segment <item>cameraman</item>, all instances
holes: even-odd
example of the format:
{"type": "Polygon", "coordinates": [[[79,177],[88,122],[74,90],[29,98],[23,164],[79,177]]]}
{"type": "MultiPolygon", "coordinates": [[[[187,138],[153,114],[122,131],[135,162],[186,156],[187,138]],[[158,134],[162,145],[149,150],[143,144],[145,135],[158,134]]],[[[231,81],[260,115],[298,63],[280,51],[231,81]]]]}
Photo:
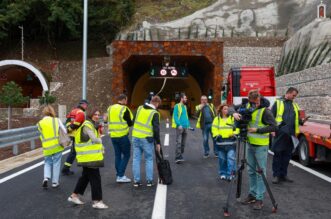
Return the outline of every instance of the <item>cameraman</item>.
{"type": "MultiPolygon", "coordinates": [[[[256,109],[252,110],[251,119],[248,124],[247,129],[248,132],[247,137],[248,140],[246,150],[246,157],[248,165],[249,183],[249,193],[246,199],[242,201],[242,204],[249,204],[254,203],[253,209],[257,210],[261,210],[263,206],[263,199],[265,191],[265,186],[261,175],[255,171],[259,170],[258,169],[256,161],[265,174],[266,176],[266,169],[268,152],[269,140],[269,132],[275,132],[277,128],[277,125],[273,115],[270,110],[265,107],[269,107],[269,101],[265,101],[266,99],[262,101],[260,93],[256,90],[251,90],[248,95],[248,102],[246,105],[247,109],[254,107],[256,109]],[[254,159],[254,155],[256,158],[256,160],[254,159]]],[[[237,112],[232,115],[236,118],[240,118],[240,116],[237,112]]]]}

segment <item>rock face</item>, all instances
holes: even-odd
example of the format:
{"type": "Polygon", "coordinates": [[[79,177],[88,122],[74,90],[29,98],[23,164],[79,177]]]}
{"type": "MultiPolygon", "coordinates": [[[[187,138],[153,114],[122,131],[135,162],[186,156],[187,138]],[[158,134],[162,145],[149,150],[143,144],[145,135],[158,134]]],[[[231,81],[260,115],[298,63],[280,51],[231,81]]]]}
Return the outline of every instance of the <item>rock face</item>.
{"type": "MultiPolygon", "coordinates": [[[[125,40],[151,40],[206,39],[222,37],[237,36],[282,36],[293,33],[316,18],[316,6],[321,2],[318,0],[254,0],[249,1],[245,0],[220,0],[212,5],[183,18],[165,23],[149,23],[145,20],[138,29],[125,31],[118,35],[118,39],[125,40]]],[[[326,14],[331,14],[328,10],[326,14]]]]}
{"type": "Polygon", "coordinates": [[[297,32],[285,43],[280,64],[278,72],[280,76],[281,75],[302,70],[326,63],[331,63],[331,20],[328,18],[322,20],[316,19],[312,22],[301,29],[297,32]]]}
{"type": "Polygon", "coordinates": [[[316,67],[307,69],[302,71],[286,75],[281,76],[276,79],[277,83],[277,91],[278,95],[286,94],[285,93],[288,87],[295,87],[299,90],[299,94],[296,100],[301,108],[305,110],[307,114],[312,116],[314,118],[331,120],[330,108],[331,104],[331,73],[330,75],[331,64],[324,64],[316,67]]]}

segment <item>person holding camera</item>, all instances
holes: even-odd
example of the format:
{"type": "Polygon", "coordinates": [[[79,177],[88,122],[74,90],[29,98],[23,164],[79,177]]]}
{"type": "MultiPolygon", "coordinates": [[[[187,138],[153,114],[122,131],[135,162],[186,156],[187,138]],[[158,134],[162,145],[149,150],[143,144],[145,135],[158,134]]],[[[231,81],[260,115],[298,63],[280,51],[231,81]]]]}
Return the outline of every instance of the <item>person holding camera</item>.
{"type": "Polygon", "coordinates": [[[212,135],[216,144],[217,149],[218,153],[219,165],[219,174],[221,180],[231,180],[233,179],[236,167],[235,163],[236,145],[236,140],[234,136],[235,134],[239,134],[239,129],[234,127],[235,125],[233,116],[228,116],[228,105],[223,104],[218,107],[217,111],[217,115],[214,119],[212,125],[212,135]]]}
{"type": "MultiPolygon", "coordinates": [[[[208,141],[210,133],[212,135],[211,131],[213,120],[216,114],[215,111],[216,111],[214,106],[212,103],[208,103],[208,101],[207,96],[203,95],[201,97],[201,103],[195,107],[196,115],[198,116],[198,120],[196,126],[196,128],[201,128],[203,136],[204,157],[204,158],[208,158],[209,156],[209,145],[208,141]]],[[[214,150],[214,154],[216,158],[218,155],[217,148],[214,141],[213,140],[214,150]]]]}
{"type": "MultiPolygon", "coordinates": [[[[258,173],[259,170],[258,165],[266,176],[266,170],[268,153],[269,139],[269,133],[277,131],[277,125],[275,120],[270,110],[266,108],[269,104],[269,101],[261,101],[261,96],[258,90],[251,90],[248,95],[248,102],[246,106],[247,109],[254,108],[251,110],[251,119],[248,123],[247,130],[247,138],[246,157],[248,165],[249,185],[249,193],[246,199],[242,200],[242,204],[249,204],[254,203],[253,209],[257,210],[261,210],[263,206],[263,201],[265,190],[265,186],[261,174],[258,173]]],[[[240,117],[237,113],[234,117],[240,117]]]]}
{"type": "Polygon", "coordinates": [[[273,172],[273,178],[272,183],[277,184],[281,181],[288,182],[292,182],[294,181],[287,176],[287,170],[294,146],[293,147],[292,136],[297,136],[300,132],[299,128],[299,124],[303,124],[302,123],[299,118],[299,108],[298,104],[294,102],[294,100],[298,94],[298,90],[294,87],[290,87],[287,91],[284,97],[277,99],[272,108],[272,112],[275,117],[278,126],[278,130],[274,139],[272,148],[274,153],[272,166],[273,172]]]}

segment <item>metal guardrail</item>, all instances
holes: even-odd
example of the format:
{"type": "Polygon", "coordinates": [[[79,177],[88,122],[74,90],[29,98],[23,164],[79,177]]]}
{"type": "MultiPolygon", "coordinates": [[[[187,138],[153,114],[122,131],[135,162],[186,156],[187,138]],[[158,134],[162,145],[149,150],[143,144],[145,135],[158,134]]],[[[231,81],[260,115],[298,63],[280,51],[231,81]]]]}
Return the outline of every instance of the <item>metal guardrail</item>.
{"type": "Polygon", "coordinates": [[[35,149],[35,140],[38,139],[40,134],[38,129],[37,126],[31,126],[27,127],[0,131],[0,148],[8,147],[9,146],[13,146],[13,154],[16,155],[18,154],[18,144],[30,141],[30,144],[31,150],[35,149]]]}

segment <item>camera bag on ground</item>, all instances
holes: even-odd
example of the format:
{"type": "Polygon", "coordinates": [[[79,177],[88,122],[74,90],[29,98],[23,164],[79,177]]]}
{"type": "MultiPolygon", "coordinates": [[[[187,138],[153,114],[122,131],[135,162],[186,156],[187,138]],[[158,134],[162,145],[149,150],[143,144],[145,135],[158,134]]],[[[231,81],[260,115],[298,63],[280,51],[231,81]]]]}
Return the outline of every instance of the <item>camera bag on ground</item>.
{"type": "Polygon", "coordinates": [[[163,155],[162,148],[160,148],[160,153],[158,153],[155,149],[157,167],[159,175],[159,183],[163,184],[168,185],[172,184],[173,179],[172,178],[172,174],[169,161],[164,159],[163,155]]]}

